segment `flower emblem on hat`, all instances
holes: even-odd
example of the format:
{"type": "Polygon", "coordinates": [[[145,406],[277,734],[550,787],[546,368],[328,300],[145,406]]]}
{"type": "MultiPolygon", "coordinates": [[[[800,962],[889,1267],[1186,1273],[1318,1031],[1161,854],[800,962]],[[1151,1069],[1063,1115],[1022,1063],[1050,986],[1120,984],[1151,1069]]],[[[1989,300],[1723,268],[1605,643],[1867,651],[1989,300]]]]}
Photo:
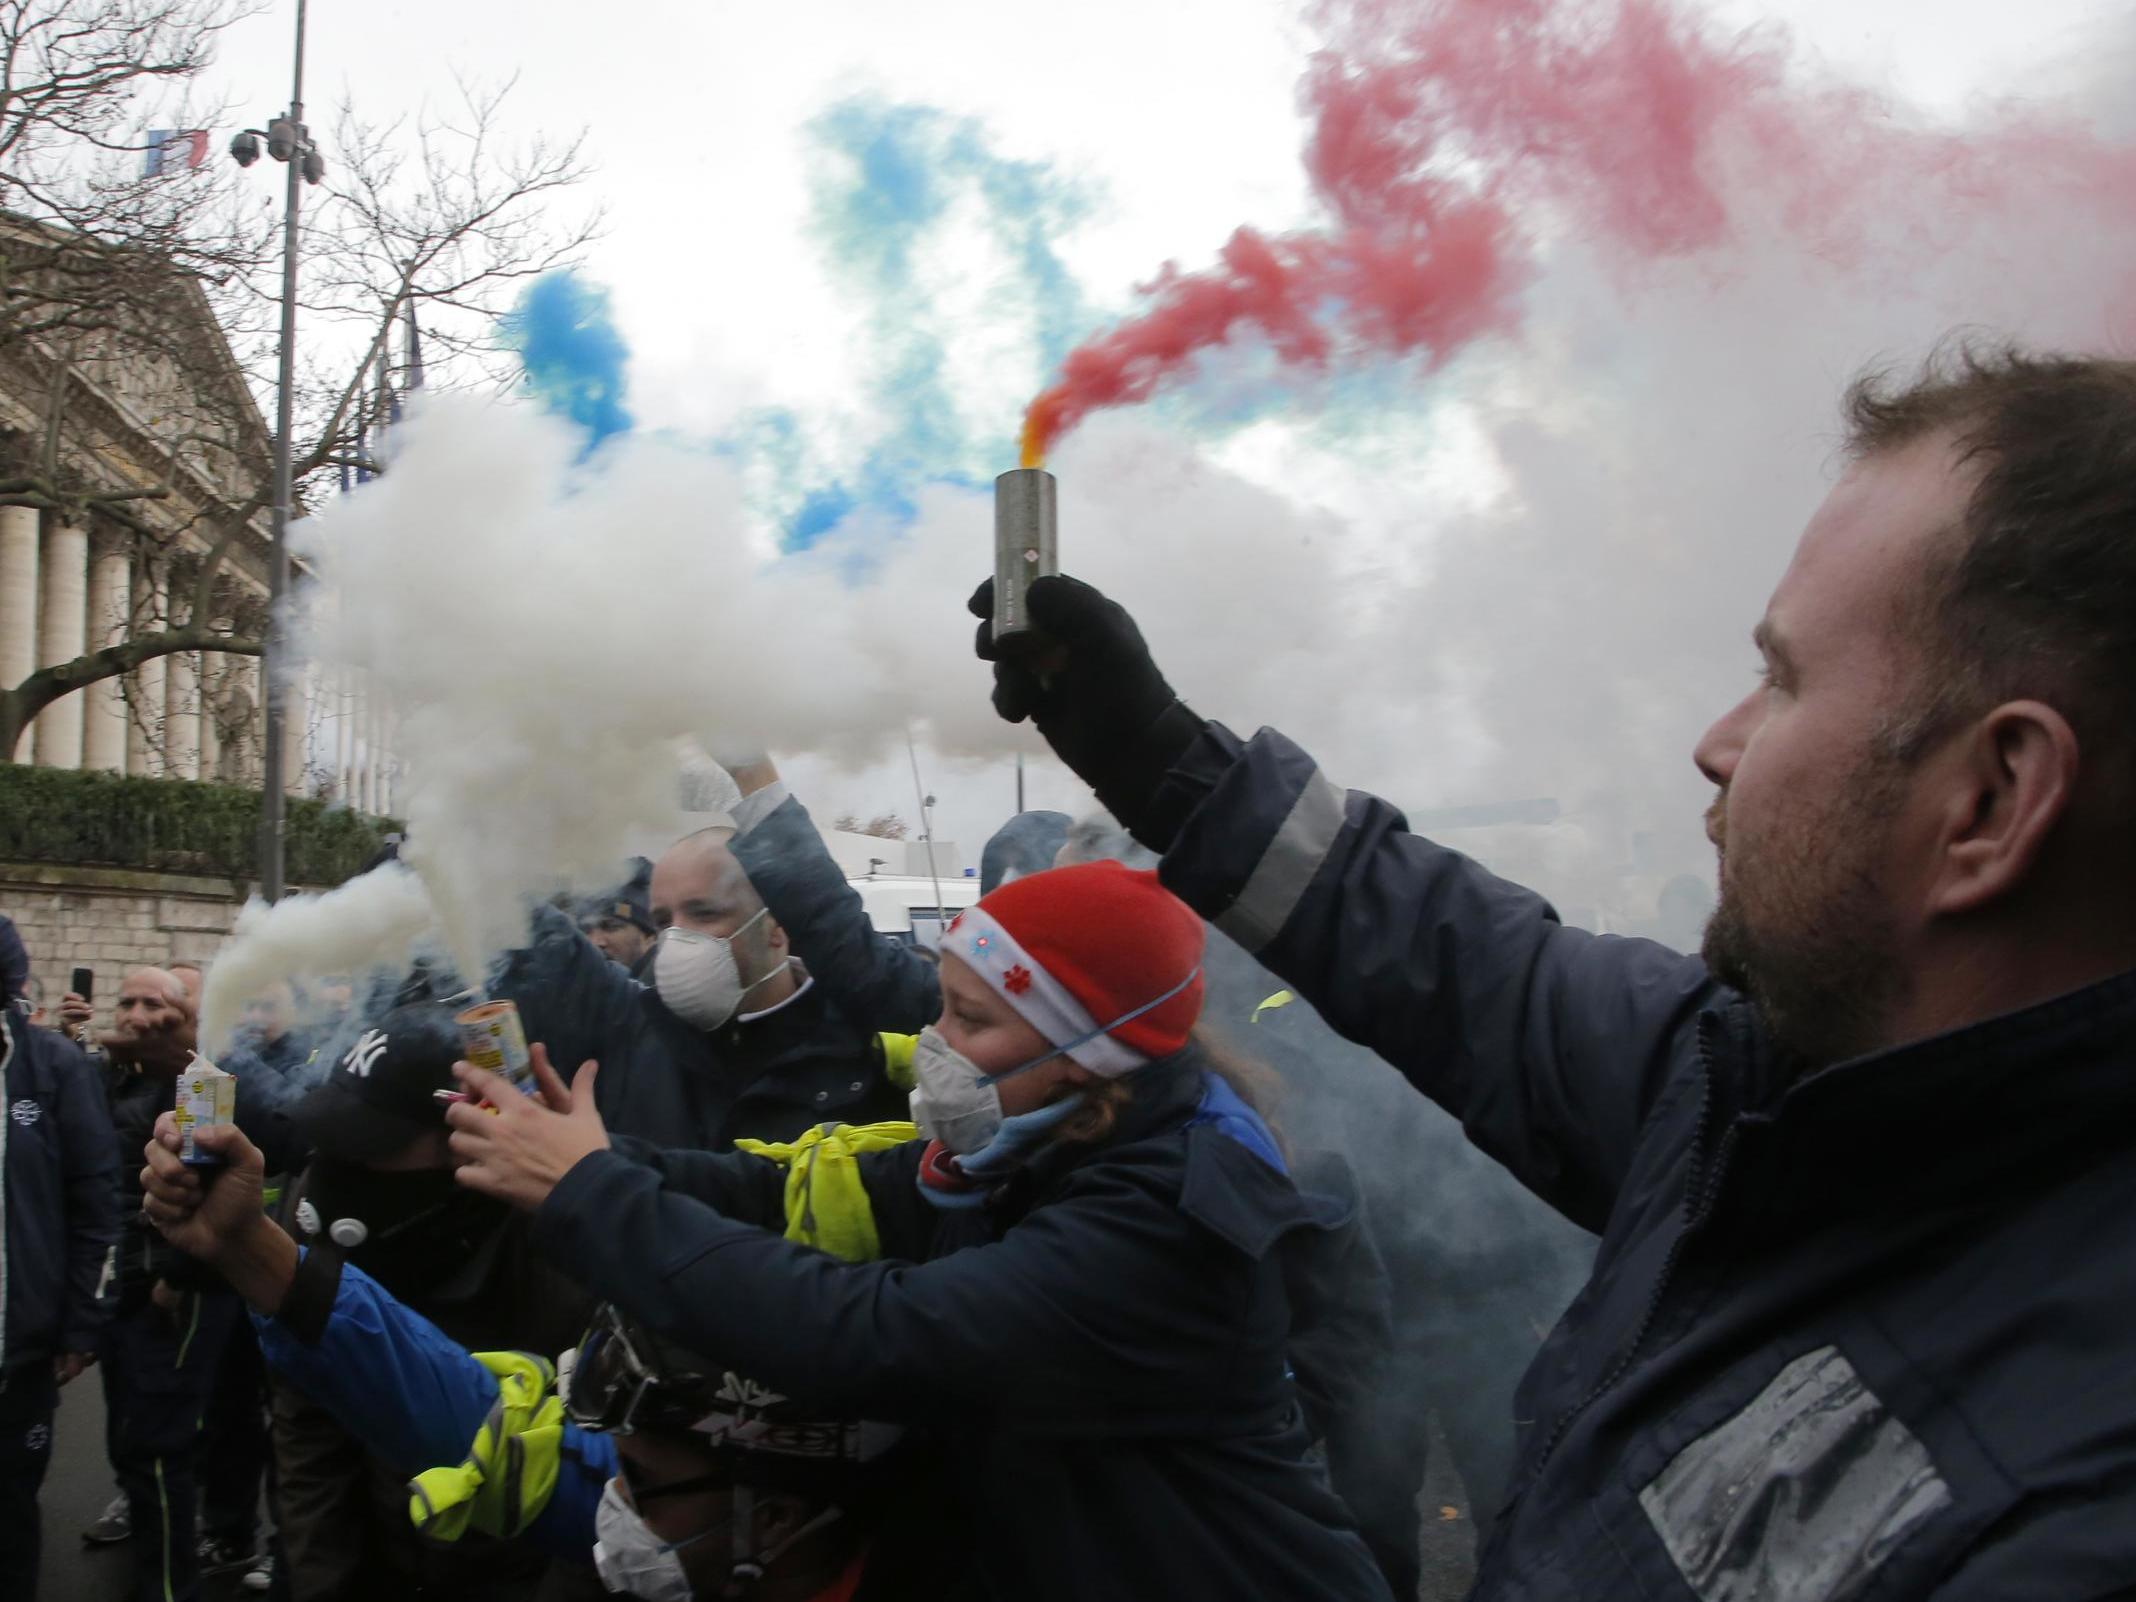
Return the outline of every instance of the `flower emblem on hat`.
{"type": "Polygon", "coordinates": [[[1004,974],[1001,985],[1011,996],[1020,996],[1030,989],[1033,981],[1030,971],[1021,964],[1015,964],[1004,974]]]}

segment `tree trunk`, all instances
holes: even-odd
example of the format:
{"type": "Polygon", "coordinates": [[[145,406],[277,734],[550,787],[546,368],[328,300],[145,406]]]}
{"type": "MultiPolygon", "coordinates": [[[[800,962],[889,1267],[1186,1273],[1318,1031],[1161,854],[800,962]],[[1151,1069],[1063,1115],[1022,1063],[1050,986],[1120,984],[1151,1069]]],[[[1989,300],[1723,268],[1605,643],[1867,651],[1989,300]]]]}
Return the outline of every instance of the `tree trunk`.
{"type": "Polygon", "coordinates": [[[0,692],[0,760],[13,761],[22,735],[40,711],[63,696],[129,672],[149,661],[187,651],[206,650],[230,655],[261,656],[264,643],[257,637],[234,636],[209,628],[184,627],[147,632],[67,662],[40,668],[12,688],[0,692]]]}

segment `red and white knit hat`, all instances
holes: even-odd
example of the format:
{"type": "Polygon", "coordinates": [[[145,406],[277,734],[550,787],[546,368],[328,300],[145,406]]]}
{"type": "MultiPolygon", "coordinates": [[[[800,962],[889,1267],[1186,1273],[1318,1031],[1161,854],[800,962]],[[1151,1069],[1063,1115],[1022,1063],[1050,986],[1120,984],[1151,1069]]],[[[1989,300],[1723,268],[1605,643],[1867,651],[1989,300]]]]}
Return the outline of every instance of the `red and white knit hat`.
{"type": "Polygon", "coordinates": [[[1091,1072],[1111,1078],[1183,1048],[1201,1009],[1204,988],[1200,970],[1206,934],[1201,919],[1160,884],[1156,874],[1106,860],[1043,871],[1006,882],[959,916],[945,933],[940,950],[963,961],[1046,1039],[1091,1072]],[[1093,1032],[1126,1018],[1108,1033],[1093,1032]]]}

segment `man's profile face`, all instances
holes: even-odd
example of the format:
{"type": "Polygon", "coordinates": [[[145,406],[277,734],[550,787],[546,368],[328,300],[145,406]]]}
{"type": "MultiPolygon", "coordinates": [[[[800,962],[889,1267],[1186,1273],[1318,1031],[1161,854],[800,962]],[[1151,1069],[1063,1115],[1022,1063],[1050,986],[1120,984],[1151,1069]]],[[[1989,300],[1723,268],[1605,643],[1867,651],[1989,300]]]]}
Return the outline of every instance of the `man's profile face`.
{"type": "Polygon", "coordinates": [[[1931,440],[1851,467],[1812,518],[1756,632],[1763,670],[1757,686],[1704,735],[1694,757],[1719,790],[1707,822],[1719,855],[1719,897],[1705,940],[1706,959],[1719,977],[1749,992],[1782,1042],[1817,1062],[1861,1048],[1904,985],[1896,953],[1924,863],[1909,806],[1915,773],[1890,756],[1889,736],[1918,698],[1923,658],[1910,622],[1928,559],[1961,519],[1968,487],[1943,440],[1931,440]]]}
{"type": "Polygon", "coordinates": [[[613,917],[601,917],[590,921],[583,927],[591,942],[609,959],[626,967],[634,966],[654,942],[655,937],[627,920],[613,917]]]}

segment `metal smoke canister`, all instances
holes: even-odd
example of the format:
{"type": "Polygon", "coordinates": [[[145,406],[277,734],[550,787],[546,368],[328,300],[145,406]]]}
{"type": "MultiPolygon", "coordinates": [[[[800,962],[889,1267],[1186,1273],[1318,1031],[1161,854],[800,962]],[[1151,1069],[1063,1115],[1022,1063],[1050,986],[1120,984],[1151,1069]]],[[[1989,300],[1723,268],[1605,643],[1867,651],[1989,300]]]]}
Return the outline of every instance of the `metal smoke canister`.
{"type": "Polygon", "coordinates": [[[472,1065],[505,1078],[524,1094],[534,1094],[537,1088],[521,1019],[515,1004],[507,1000],[480,1004],[455,1014],[466,1060],[472,1065]]]}
{"type": "Polygon", "coordinates": [[[1027,610],[1027,592],[1034,578],[1057,574],[1056,480],[1052,474],[1039,468],[1021,468],[999,474],[995,484],[995,580],[992,637],[997,642],[1034,632],[1027,610]]]}
{"type": "Polygon", "coordinates": [[[216,1067],[211,1060],[197,1053],[179,1078],[174,1099],[174,1122],[181,1141],[181,1162],[196,1167],[220,1166],[223,1158],[196,1149],[195,1139],[199,1130],[232,1124],[235,1113],[235,1076],[216,1067]]]}

